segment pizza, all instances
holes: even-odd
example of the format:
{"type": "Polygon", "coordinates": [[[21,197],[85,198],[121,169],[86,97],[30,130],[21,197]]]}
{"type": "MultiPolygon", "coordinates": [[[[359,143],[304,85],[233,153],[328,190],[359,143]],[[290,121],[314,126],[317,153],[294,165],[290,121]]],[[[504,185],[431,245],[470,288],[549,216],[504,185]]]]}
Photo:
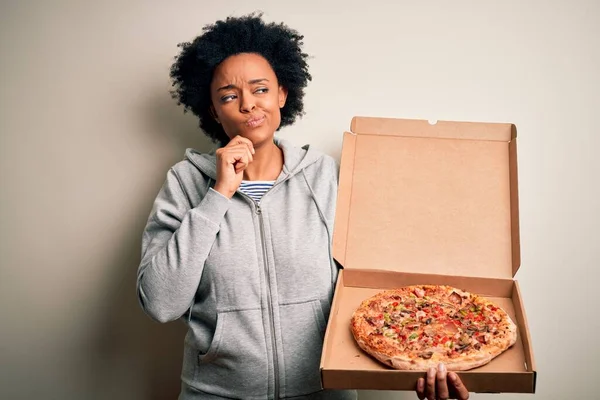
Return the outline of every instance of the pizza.
{"type": "Polygon", "coordinates": [[[485,298],[450,286],[432,285],[415,285],[381,292],[370,298],[363,301],[353,314],[350,325],[353,336],[360,348],[374,358],[393,368],[403,370],[426,370],[430,367],[435,367],[441,362],[450,370],[460,371],[475,368],[486,364],[509,348],[517,341],[517,327],[505,311],[485,298]]]}

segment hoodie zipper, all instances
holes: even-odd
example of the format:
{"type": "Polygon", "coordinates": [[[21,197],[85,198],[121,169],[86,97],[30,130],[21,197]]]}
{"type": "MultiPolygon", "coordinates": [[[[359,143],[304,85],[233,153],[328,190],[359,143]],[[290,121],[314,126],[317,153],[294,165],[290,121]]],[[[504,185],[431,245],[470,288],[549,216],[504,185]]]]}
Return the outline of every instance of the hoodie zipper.
{"type": "MultiPolygon", "coordinates": [[[[262,211],[260,204],[250,197],[238,189],[237,193],[246,198],[256,206],[255,212],[258,217],[262,251],[263,255],[263,267],[265,274],[267,289],[267,303],[269,315],[271,343],[273,352],[274,380],[274,400],[279,399],[280,384],[279,379],[279,368],[277,344],[275,336],[276,328],[274,318],[274,311],[272,298],[271,281],[271,274],[268,266],[267,257],[267,250],[265,240],[266,235],[264,228],[264,223],[262,211]]],[[[274,184],[262,197],[263,198],[278,185],[288,180],[290,177],[289,175],[281,181],[274,184]]]]}
{"type": "MultiPolygon", "coordinates": [[[[280,388],[278,354],[275,336],[276,326],[275,326],[270,277],[271,275],[268,267],[267,258],[267,251],[265,241],[264,224],[261,207],[258,203],[238,189],[236,192],[247,199],[256,206],[256,211],[259,221],[261,240],[263,255],[263,265],[267,282],[267,300],[269,311],[269,316],[271,324],[271,337],[273,353],[274,375],[274,400],[278,400],[280,388]]],[[[280,181],[275,183],[263,196],[264,197],[277,186],[285,182],[295,175],[295,173],[288,173],[286,177],[280,181]]],[[[209,175],[200,165],[189,157],[187,157],[189,161],[205,174],[209,175]]],[[[212,178],[216,183],[216,178],[212,178]]],[[[307,151],[305,155],[309,152],[307,151]]]]}
{"type": "Polygon", "coordinates": [[[259,204],[256,204],[256,214],[258,215],[260,230],[262,250],[263,252],[263,262],[264,270],[267,282],[267,301],[269,312],[269,317],[271,325],[271,337],[273,353],[274,377],[274,399],[277,400],[279,397],[279,374],[278,355],[275,334],[276,328],[275,326],[273,305],[271,287],[271,276],[267,261],[267,251],[265,241],[264,225],[262,213],[262,210],[259,204]]]}
{"type": "MultiPolygon", "coordinates": [[[[275,336],[276,328],[274,318],[274,312],[270,279],[271,275],[268,265],[267,258],[267,251],[265,241],[265,237],[264,224],[261,206],[253,199],[244,193],[238,190],[237,193],[246,198],[256,206],[255,212],[258,217],[262,251],[263,255],[263,267],[265,274],[267,289],[267,303],[269,314],[271,339],[271,343],[273,351],[274,379],[274,400],[279,398],[280,385],[279,378],[279,367],[277,346],[275,336]]],[[[288,180],[289,176],[283,180],[273,185],[263,196],[264,197],[268,193],[276,186],[288,180]]]]}

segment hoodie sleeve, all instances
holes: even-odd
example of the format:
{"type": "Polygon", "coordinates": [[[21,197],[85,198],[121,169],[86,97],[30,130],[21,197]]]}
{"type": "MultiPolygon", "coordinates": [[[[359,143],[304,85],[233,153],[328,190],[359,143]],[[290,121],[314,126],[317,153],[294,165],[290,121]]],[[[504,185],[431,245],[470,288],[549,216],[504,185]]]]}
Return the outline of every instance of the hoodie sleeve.
{"type": "Polygon", "coordinates": [[[142,257],[137,276],[137,295],[143,310],[153,319],[159,322],[167,322],[180,318],[192,304],[202,273],[204,263],[214,242],[220,227],[220,223],[229,208],[231,201],[211,188],[197,206],[192,208],[175,171],[170,169],[167,178],[156,199],[142,237],[142,257]]]}

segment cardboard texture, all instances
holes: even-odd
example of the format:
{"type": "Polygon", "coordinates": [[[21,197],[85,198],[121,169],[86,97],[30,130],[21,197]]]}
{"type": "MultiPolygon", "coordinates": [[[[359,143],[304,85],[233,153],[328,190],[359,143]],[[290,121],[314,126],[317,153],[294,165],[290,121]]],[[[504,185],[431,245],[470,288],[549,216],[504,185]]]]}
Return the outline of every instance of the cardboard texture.
{"type": "Polygon", "coordinates": [[[414,390],[417,380],[424,373],[394,370],[380,363],[361,350],[353,339],[349,325],[351,315],[363,300],[383,290],[413,284],[446,284],[488,297],[506,310],[518,327],[518,339],[515,345],[485,366],[457,373],[471,392],[508,392],[535,393],[536,371],[525,312],[517,283],[513,278],[520,265],[520,255],[516,139],[516,128],[511,124],[456,122],[439,121],[433,125],[427,121],[384,118],[354,117],[351,124],[351,132],[344,133],[333,247],[334,259],[343,266],[337,285],[327,329],[321,363],[323,388],[355,389],[414,390]]]}

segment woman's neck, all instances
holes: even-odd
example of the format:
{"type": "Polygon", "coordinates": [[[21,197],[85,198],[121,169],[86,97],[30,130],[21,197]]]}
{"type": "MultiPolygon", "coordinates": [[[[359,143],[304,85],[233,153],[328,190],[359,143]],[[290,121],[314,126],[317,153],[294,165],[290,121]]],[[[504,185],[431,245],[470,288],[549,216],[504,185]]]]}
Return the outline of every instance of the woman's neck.
{"type": "Polygon", "coordinates": [[[255,147],[255,153],[253,156],[253,160],[244,171],[244,180],[275,181],[280,174],[283,167],[283,152],[272,140],[264,145],[259,147],[255,147]]]}

